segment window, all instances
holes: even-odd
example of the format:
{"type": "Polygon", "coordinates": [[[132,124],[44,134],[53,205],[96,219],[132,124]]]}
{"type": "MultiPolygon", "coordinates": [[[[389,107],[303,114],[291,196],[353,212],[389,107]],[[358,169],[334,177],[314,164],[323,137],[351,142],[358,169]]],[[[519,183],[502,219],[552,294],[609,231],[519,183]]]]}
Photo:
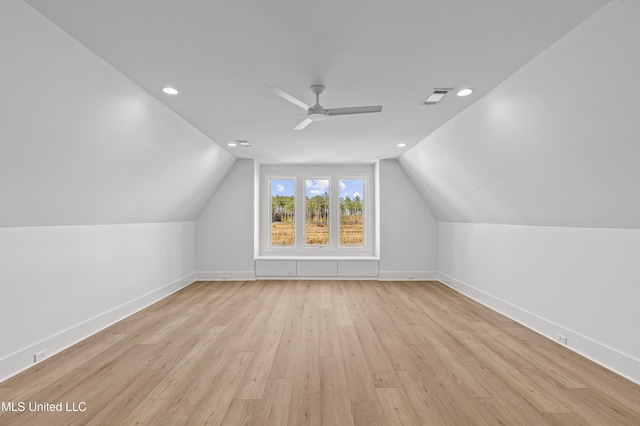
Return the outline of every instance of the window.
{"type": "Polygon", "coordinates": [[[363,221],[364,213],[364,201],[363,197],[364,191],[364,179],[340,179],[340,246],[364,246],[364,225],[363,221]]]}
{"type": "Polygon", "coordinates": [[[271,179],[271,211],[270,244],[273,246],[295,246],[295,179],[271,179]]]}
{"type": "Polygon", "coordinates": [[[261,226],[265,230],[261,232],[260,255],[359,255],[373,255],[374,251],[373,236],[373,166],[275,166],[261,166],[262,189],[261,194],[261,226]]]}
{"type": "Polygon", "coordinates": [[[305,186],[306,190],[305,199],[305,209],[306,213],[305,222],[305,244],[312,246],[328,246],[330,239],[330,224],[329,179],[305,179],[305,186]]]}

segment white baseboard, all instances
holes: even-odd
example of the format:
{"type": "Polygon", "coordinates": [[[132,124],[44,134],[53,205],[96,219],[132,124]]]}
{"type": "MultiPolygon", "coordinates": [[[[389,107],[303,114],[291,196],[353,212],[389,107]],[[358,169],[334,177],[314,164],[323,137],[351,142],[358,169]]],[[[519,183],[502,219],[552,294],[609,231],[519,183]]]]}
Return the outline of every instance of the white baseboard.
{"type": "Polygon", "coordinates": [[[263,280],[291,281],[313,281],[334,280],[346,281],[350,280],[359,281],[365,281],[378,280],[378,278],[374,276],[257,276],[256,279],[263,280]]]}
{"type": "Polygon", "coordinates": [[[49,357],[56,354],[125,318],[145,308],[196,281],[196,273],[194,272],[147,294],[135,299],[73,326],[54,335],[33,344],[21,350],[0,359],[0,383],[15,375],[35,365],[33,357],[36,352],[46,348],[49,357]]]}
{"type": "Polygon", "coordinates": [[[380,271],[378,277],[378,281],[413,281],[438,280],[438,273],[433,271],[380,271]]]}
{"type": "Polygon", "coordinates": [[[252,271],[198,271],[197,274],[198,280],[205,281],[252,281],[256,280],[255,271],[251,270],[252,271]]]}
{"type": "Polygon", "coordinates": [[[510,318],[524,326],[554,341],[557,334],[567,337],[567,348],[640,385],[640,360],[620,352],[603,344],[525,310],[513,305],[443,273],[438,273],[437,280],[445,285],[498,312],[510,318]]]}

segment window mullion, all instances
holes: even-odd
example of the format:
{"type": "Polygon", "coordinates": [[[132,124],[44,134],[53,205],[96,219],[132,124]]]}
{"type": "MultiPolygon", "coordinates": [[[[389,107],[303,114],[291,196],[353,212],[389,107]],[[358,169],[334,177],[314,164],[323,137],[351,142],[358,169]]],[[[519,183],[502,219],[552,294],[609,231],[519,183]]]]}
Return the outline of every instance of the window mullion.
{"type": "Polygon", "coordinates": [[[331,248],[335,248],[339,247],[339,230],[340,226],[339,219],[339,198],[340,194],[339,181],[339,177],[333,176],[331,178],[330,210],[331,216],[331,239],[330,237],[331,248]]]}
{"type": "Polygon", "coordinates": [[[304,239],[305,237],[304,233],[306,208],[305,203],[305,193],[304,178],[301,176],[296,176],[296,224],[295,228],[296,238],[296,248],[301,250],[304,246],[304,239]]]}

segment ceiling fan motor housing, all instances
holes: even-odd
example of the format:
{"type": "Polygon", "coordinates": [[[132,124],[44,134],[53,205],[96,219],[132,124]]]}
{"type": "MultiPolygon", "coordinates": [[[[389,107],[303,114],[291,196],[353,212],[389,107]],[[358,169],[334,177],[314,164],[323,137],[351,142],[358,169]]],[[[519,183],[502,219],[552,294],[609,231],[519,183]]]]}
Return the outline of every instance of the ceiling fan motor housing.
{"type": "Polygon", "coordinates": [[[311,85],[310,89],[316,96],[316,103],[313,107],[309,108],[307,117],[311,120],[316,121],[322,121],[328,119],[328,114],[326,110],[320,106],[319,101],[319,95],[324,92],[325,87],[322,85],[311,85]]]}
{"type": "Polygon", "coordinates": [[[314,121],[322,121],[327,119],[328,115],[327,111],[318,104],[317,104],[308,109],[308,118],[314,121]]]}

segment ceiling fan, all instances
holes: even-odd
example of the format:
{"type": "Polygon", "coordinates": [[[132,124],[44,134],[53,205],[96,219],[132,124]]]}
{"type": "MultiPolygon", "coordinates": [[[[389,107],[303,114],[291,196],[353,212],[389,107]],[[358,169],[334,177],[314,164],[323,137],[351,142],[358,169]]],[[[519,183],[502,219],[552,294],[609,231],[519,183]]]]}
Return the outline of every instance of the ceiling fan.
{"type": "Polygon", "coordinates": [[[316,103],[313,107],[305,103],[275,86],[268,87],[270,90],[277,95],[307,111],[307,118],[293,128],[296,130],[302,130],[313,121],[321,121],[325,120],[330,116],[345,115],[382,112],[382,106],[378,105],[374,106],[350,107],[325,109],[319,103],[319,96],[324,90],[326,86],[320,85],[313,85],[309,88],[316,96],[316,103]]]}

